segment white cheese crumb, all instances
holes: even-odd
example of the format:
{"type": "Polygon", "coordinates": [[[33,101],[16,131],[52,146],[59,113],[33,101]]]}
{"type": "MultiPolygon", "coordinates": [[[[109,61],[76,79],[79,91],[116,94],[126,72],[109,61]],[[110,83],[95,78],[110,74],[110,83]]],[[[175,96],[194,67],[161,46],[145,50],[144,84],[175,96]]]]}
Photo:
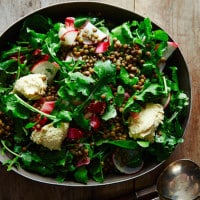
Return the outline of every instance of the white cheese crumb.
{"type": "Polygon", "coordinates": [[[16,93],[20,94],[27,98],[28,99],[33,100],[40,99],[45,93],[47,86],[47,79],[46,75],[40,74],[31,74],[24,76],[17,80],[14,86],[13,92],[16,93]]]}
{"type": "Polygon", "coordinates": [[[52,123],[51,123],[42,127],[40,131],[34,130],[31,135],[31,140],[37,144],[42,145],[47,148],[51,150],[60,150],[61,148],[62,143],[66,137],[67,132],[69,127],[69,123],[61,123],[60,127],[54,127],[52,123]]]}
{"type": "Polygon", "coordinates": [[[129,136],[134,139],[138,139],[138,138],[147,140],[151,142],[155,141],[154,140],[155,132],[160,123],[162,123],[162,122],[164,118],[164,113],[163,106],[159,104],[149,103],[144,107],[146,108],[142,109],[137,118],[129,117],[129,136]]]}

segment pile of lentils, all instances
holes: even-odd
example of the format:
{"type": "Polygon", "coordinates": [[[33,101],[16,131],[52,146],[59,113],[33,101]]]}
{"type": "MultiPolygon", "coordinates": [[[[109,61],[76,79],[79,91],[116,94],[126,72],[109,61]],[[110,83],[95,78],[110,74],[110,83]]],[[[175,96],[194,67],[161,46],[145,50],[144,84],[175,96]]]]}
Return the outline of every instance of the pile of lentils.
{"type": "MultiPolygon", "coordinates": [[[[95,44],[84,44],[82,38],[77,37],[76,40],[70,49],[64,46],[61,46],[60,54],[60,58],[64,60],[65,60],[68,55],[69,55],[76,59],[80,59],[85,62],[84,63],[81,69],[80,69],[83,75],[90,76],[94,73],[94,65],[97,60],[101,60],[103,61],[110,60],[114,65],[115,63],[117,71],[120,71],[121,67],[123,67],[128,71],[129,75],[130,78],[134,78],[136,75],[139,79],[138,83],[132,86],[134,89],[139,90],[143,88],[143,85],[145,81],[145,75],[141,74],[141,70],[140,72],[141,67],[145,62],[144,58],[142,50],[137,44],[130,46],[132,45],[126,44],[121,44],[119,40],[115,39],[113,39],[113,46],[112,51],[109,51],[109,55],[107,52],[103,53],[95,53],[95,44]]],[[[150,51],[148,51],[144,53],[146,57],[150,57],[151,55],[150,51]]]]}
{"type": "Polygon", "coordinates": [[[1,139],[5,139],[12,135],[13,133],[13,121],[7,116],[2,112],[0,110],[0,137],[1,139]]]}
{"type": "MultiPolygon", "coordinates": [[[[84,61],[82,66],[79,70],[83,74],[87,76],[92,76],[94,72],[94,65],[98,60],[104,61],[109,60],[116,65],[116,69],[119,74],[121,67],[125,68],[129,74],[130,78],[138,77],[139,79],[138,83],[133,85],[130,87],[125,88],[126,92],[131,94],[135,90],[142,90],[146,77],[145,75],[141,73],[141,68],[145,61],[144,57],[148,58],[152,57],[150,51],[143,52],[142,50],[137,44],[133,45],[125,44],[121,44],[119,40],[113,38],[113,43],[112,50],[108,52],[102,53],[95,53],[95,42],[92,44],[84,44],[82,37],[77,36],[76,40],[70,49],[65,46],[61,46],[60,57],[61,59],[65,60],[69,55],[76,59],[80,59],[84,61]]],[[[127,126],[123,125],[121,116],[126,102],[124,102],[121,107],[117,109],[118,114],[116,118],[105,123],[102,121],[101,130],[103,133],[103,138],[110,138],[116,140],[126,140],[128,137],[128,133],[127,126]]],[[[117,86],[112,85],[111,88],[115,96],[117,93],[117,86]]],[[[94,37],[95,41],[99,39],[94,37]]],[[[105,98],[102,94],[102,100],[105,98]]],[[[94,32],[95,35],[95,29],[94,32]]]]}

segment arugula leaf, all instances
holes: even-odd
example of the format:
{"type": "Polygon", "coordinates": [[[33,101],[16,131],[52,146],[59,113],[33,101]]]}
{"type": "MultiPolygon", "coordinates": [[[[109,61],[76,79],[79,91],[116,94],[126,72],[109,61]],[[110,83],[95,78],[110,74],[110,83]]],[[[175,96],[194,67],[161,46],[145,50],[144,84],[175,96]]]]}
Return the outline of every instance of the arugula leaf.
{"type": "Polygon", "coordinates": [[[110,144],[120,147],[130,149],[137,149],[138,147],[138,145],[136,141],[132,140],[113,140],[115,141],[109,140],[99,140],[94,143],[98,146],[102,145],[103,144],[110,144]]]}
{"type": "Polygon", "coordinates": [[[27,140],[28,132],[26,128],[24,127],[23,120],[21,120],[18,118],[14,119],[13,118],[14,123],[14,127],[15,131],[14,137],[13,137],[15,142],[17,143],[15,144],[19,144],[25,142],[27,140]]]}
{"type": "Polygon", "coordinates": [[[138,141],[137,140],[137,144],[143,148],[146,148],[150,146],[150,142],[148,141],[140,141],[142,140],[138,141]]]}
{"type": "Polygon", "coordinates": [[[110,119],[115,118],[117,116],[117,112],[114,105],[108,105],[106,110],[102,117],[101,118],[106,121],[110,119]]]}
{"type": "Polygon", "coordinates": [[[8,151],[10,153],[14,156],[16,157],[20,157],[21,156],[10,149],[11,144],[10,141],[4,140],[0,139],[2,140],[0,140],[2,145],[4,148],[4,150],[8,151]]]}
{"type": "Polygon", "coordinates": [[[26,31],[27,33],[26,37],[23,38],[24,40],[29,41],[29,42],[33,48],[36,48],[34,49],[38,48],[43,44],[46,37],[46,34],[43,34],[35,32],[35,31],[28,28],[27,29],[26,31]]]}
{"type": "Polygon", "coordinates": [[[132,86],[138,83],[139,78],[136,76],[132,78],[129,77],[129,74],[125,68],[121,67],[119,77],[121,81],[125,84],[130,85],[128,86],[132,86]]]}
{"type": "Polygon", "coordinates": [[[79,16],[75,18],[75,20],[74,24],[76,28],[80,28],[82,25],[88,21],[89,21],[97,27],[99,28],[103,26],[104,26],[104,20],[98,18],[94,16],[79,16]]]}
{"type": "Polygon", "coordinates": [[[156,69],[156,65],[154,64],[150,61],[151,62],[148,61],[144,63],[142,68],[141,73],[148,77],[150,77],[155,70],[156,69]]]}
{"type": "Polygon", "coordinates": [[[72,116],[75,121],[76,121],[77,125],[81,127],[82,129],[86,130],[90,130],[91,126],[90,128],[90,120],[86,119],[85,118],[82,112],[81,112],[83,108],[84,107],[81,106],[77,107],[74,111],[72,116]]]}
{"type": "Polygon", "coordinates": [[[96,91],[98,94],[99,89],[104,85],[115,82],[116,80],[116,68],[114,64],[111,64],[111,62],[109,60],[104,62],[100,61],[97,62],[94,67],[94,70],[98,77],[98,80],[95,82],[93,87],[91,88],[89,96],[86,99],[83,103],[75,108],[73,112],[73,118],[78,124],[84,128],[89,127],[88,126],[88,120],[84,119],[83,114],[83,110],[85,107],[89,102],[89,101],[95,97],[96,91]],[[83,123],[80,123],[81,122],[83,123]],[[84,127],[83,126],[84,124],[84,127]]]}
{"type": "Polygon", "coordinates": [[[85,166],[83,166],[79,167],[76,171],[75,170],[74,177],[77,182],[84,183],[86,184],[88,181],[88,172],[85,166]]]}
{"type": "Polygon", "coordinates": [[[97,75],[99,79],[103,79],[103,78],[107,77],[107,78],[104,83],[104,85],[105,85],[112,82],[115,83],[116,79],[115,81],[116,75],[116,66],[113,64],[112,64],[110,60],[105,60],[107,61],[102,62],[104,61],[97,61],[94,66],[94,71],[97,75]]]}
{"type": "Polygon", "coordinates": [[[40,162],[41,162],[41,158],[36,154],[29,152],[24,152],[21,154],[21,158],[23,163],[26,167],[29,167],[32,163],[33,161],[37,163],[40,162]]]}
{"type": "Polygon", "coordinates": [[[66,80],[65,82],[67,87],[68,86],[70,89],[70,91],[74,91],[75,93],[76,94],[72,96],[78,95],[77,94],[77,92],[80,93],[82,93],[82,95],[87,96],[91,93],[90,92],[92,84],[93,83],[95,82],[93,78],[89,77],[86,76],[79,72],[75,72],[75,73],[70,72],[69,75],[69,79],[71,80],[66,80]]]}
{"type": "Polygon", "coordinates": [[[18,66],[17,68],[18,64],[17,66],[17,61],[13,59],[9,59],[11,60],[7,60],[5,61],[0,63],[0,70],[2,70],[6,73],[9,74],[13,74],[17,72],[18,66]]]}
{"type": "MultiPolygon", "coordinates": [[[[8,106],[10,102],[11,111],[13,111],[15,113],[15,104],[19,104],[19,107],[21,104],[22,111],[26,108],[30,111],[35,112],[41,114],[41,115],[46,117],[52,120],[55,120],[56,118],[56,116],[50,115],[43,112],[37,109],[26,102],[22,99],[16,94],[12,94],[12,93],[8,95],[8,106]],[[13,102],[13,107],[12,105],[13,102]],[[9,100],[10,98],[10,101],[9,100]]],[[[16,109],[18,109],[18,106],[16,106],[16,109]]],[[[19,113],[17,112],[16,112],[17,115],[19,113]]],[[[26,116],[24,112],[25,118],[26,116]]]]}
{"type": "Polygon", "coordinates": [[[122,25],[118,26],[111,30],[111,34],[112,38],[114,38],[118,39],[121,43],[122,44],[132,44],[134,40],[131,29],[132,26],[136,24],[133,23],[127,22],[123,23],[122,25]]]}
{"type": "Polygon", "coordinates": [[[102,183],[104,181],[103,166],[101,163],[102,163],[104,159],[104,155],[102,154],[98,154],[93,160],[89,169],[90,174],[91,174],[93,179],[98,182],[102,183]]]}
{"type": "Polygon", "coordinates": [[[98,89],[97,90],[94,95],[93,94],[94,99],[98,100],[101,99],[102,94],[104,97],[105,95],[105,101],[109,102],[107,101],[109,101],[114,97],[113,94],[111,87],[107,85],[104,85],[98,89]]]}
{"type": "Polygon", "coordinates": [[[154,98],[161,95],[161,97],[164,93],[165,95],[165,91],[164,91],[162,86],[160,84],[154,83],[149,82],[149,83],[146,82],[144,86],[144,89],[141,91],[139,91],[134,94],[134,97],[138,100],[142,101],[143,102],[149,101],[149,99],[153,100],[153,98],[154,98]]]}
{"type": "MultiPolygon", "coordinates": [[[[14,55],[18,55],[19,51],[22,55],[27,54],[33,51],[33,48],[32,48],[28,46],[23,47],[23,46],[20,45],[20,46],[13,45],[11,48],[2,52],[0,57],[2,60],[6,60],[5,59],[10,57],[14,55]]],[[[27,42],[26,42],[27,44],[29,43],[27,42]]]]}
{"type": "Polygon", "coordinates": [[[21,30],[20,35],[22,37],[24,36],[23,33],[27,28],[27,27],[40,33],[44,33],[48,32],[51,27],[52,22],[51,22],[50,18],[47,18],[43,16],[38,14],[35,14],[29,17],[24,21],[23,26],[21,30]]]}
{"type": "Polygon", "coordinates": [[[119,107],[121,106],[124,101],[125,97],[125,90],[123,86],[121,85],[120,84],[117,88],[117,93],[114,99],[114,103],[119,107]]]}
{"type": "Polygon", "coordinates": [[[171,90],[176,91],[180,91],[178,81],[177,69],[178,71],[177,67],[173,66],[170,67],[171,72],[172,76],[171,74],[172,77],[170,81],[168,78],[168,84],[171,89],[171,90]]]}
{"type": "Polygon", "coordinates": [[[155,40],[168,41],[169,38],[167,33],[165,31],[161,30],[156,30],[154,31],[153,32],[153,37],[155,40]]]}
{"type": "Polygon", "coordinates": [[[60,48],[61,44],[60,45],[60,40],[58,36],[58,24],[56,24],[47,32],[46,37],[44,43],[42,47],[43,51],[49,54],[50,54],[54,61],[60,65],[61,66],[63,66],[63,62],[57,57],[57,53],[60,48]]]}
{"type": "Polygon", "coordinates": [[[144,31],[146,38],[145,40],[149,41],[151,39],[152,35],[152,26],[151,22],[149,18],[146,18],[140,23],[139,28],[144,31]]]}
{"type": "Polygon", "coordinates": [[[7,171],[11,171],[15,165],[16,168],[17,167],[21,166],[20,165],[19,160],[18,162],[19,157],[15,157],[12,159],[8,159],[3,162],[3,165],[7,165],[7,171]]]}
{"type": "Polygon", "coordinates": [[[19,103],[14,94],[11,94],[4,96],[1,98],[3,105],[5,105],[4,110],[4,112],[9,113],[14,117],[22,119],[28,119],[30,115],[30,111],[29,113],[28,110],[23,106],[19,103]]]}

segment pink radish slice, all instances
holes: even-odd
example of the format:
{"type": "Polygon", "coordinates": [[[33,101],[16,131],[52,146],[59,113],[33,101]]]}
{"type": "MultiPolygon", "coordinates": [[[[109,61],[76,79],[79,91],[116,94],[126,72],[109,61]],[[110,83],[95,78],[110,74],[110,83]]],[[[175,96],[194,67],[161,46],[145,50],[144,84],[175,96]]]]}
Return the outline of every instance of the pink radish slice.
{"type": "Polygon", "coordinates": [[[84,25],[82,29],[80,30],[79,37],[83,39],[83,43],[86,44],[94,44],[99,42],[106,38],[107,36],[106,34],[92,24],[91,22],[87,21],[84,25]],[[85,35],[86,33],[87,37],[85,35]],[[91,38],[93,37],[94,39],[91,38]]]}
{"type": "Polygon", "coordinates": [[[52,63],[48,61],[44,61],[46,60],[42,61],[41,61],[37,63],[32,67],[31,72],[34,74],[42,74],[46,75],[48,79],[47,82],[50,83],[51,83],[55,76],[58,70],[59,69],[57,65],[52,63]]]}
{"type": "MultiPolygon", "coordinates": [[[[44,102],[40,110],[44,113],[47,114],[51,114],[54,109],[55,105],[55,101],[45,101],[43,97],[38,103],[40,104],[41,103],[44,101],[44,102]]],[[[43,125],[44,126],[47,122],[48,120],[47,117],[43,116],[42,115],[42,118],[40,114],[38,114],[38,120],[37,118],[38,123],[37,123],[35,127],[34,125],[34,129],[39,131],[43,125]],[[36,126],[39,124],[41,126],[36,126]]]]}
{"type": "Polygon", "coordinates": [[[71,128],[71,126],[68,130],[67,137],[68,139],[75,140],[79,139],[83,137],[83,132],[79,129],[75,128],[71,128]]]}
{"type": "Polygon", "coordinates": [[[130,149],[126,149],[122,148],[120,149],[118,149],[115,153],[114,152],[112,157],[114,165],[118,171],[119,170],[121,173],[128,174],[133,174],[139,172],[142,168],[144,163],[141,159],[139,155],[138,151],[130,149]]]}
{"type": "Polygon", "coordinates": [[[64,40],[63,36],[67,31],[68,30],[64,27],[60,27],[58,34],[59,38],[62,40],[64,40]]]}
{"type": "Polygon", "coordinates": [[[168,104],[169,105],[171,98],[171,94],[170,94],[166,97],[165,97],[161,100],[161,104],[162,104],[164,109],[167,108],[168,104]]]}
{"type": "Polygon", "coordinates": [[[78,30],[75,29],[74,24],[75,19],[72,17],[67,17],[65,20],[65,27],[60,27],[58,35],[64,45],[72,45],[74,42],[78,34],[78,30]]]}
{"type": "MultiPolygon", "coordinates": [[[[178,44],[175,42],[168,42],[167,49],[164,51],[163,56],[166,60],[171,56],[176,49],[177,47],[178,49],[178,44]]],[[[158,66],[161,72],[164,70],[166,63],[167,62],[159,62],[158,66]]]]}
{"type": "Polygon", "coordinates": [[[68,61],[75,60],[73,61],[82,60],[82,56],[76,56],[71,52],[69,52],[66,56],[65,61],[68,61]]]}
{"type": "Polygon", "coordinates": [[[170,57],[175,50],[177,47],[178,49],[178,44],[175,42],[168,42],[167,48],[165,52],[164,51],[163,56],[167,59],[170,57]]]}
{"type": "Polygon", "coordinates": [[[78,167],[90,164],[90,158],[88,157],[86,157],[78,161],[77,165],[76,166],[78,167]]]}
{"type": "Polygon", "coordinates": [[[75,30],[74,21],[75,23],[75,18],[71,17],[66,17],[65,22],[66,27],[67,31],[70,31],[75,30]]]}
{"type": "Polygon", "coordinates": [[[36,49],[33,53],[34,56],[41,55],[42,50],[40,49],[36,49]]]}
{"type": "Polygon", "coordinates": [[[102,53],[107,51],[110,45],[110,43],[108,39],[107,41],[98,43],[98,44],[95,50],[95,53],[102,53]]]}
{"type": "Polygon", "coordinates": [[[44,103],[41,108],[40,110],[45,113],[48,114],[50,114],[53,110],[55,106],[55,101],[48,101],[44,102],[44,103]]]}
{"type": "Polygon", "coordinates": [[[74,30],[70,30],[70,31],[65,32],[60,38],[63,44],[67,46],[67,45],[71,46],[75,41],[78,34],[78,31],[74,30]]]}

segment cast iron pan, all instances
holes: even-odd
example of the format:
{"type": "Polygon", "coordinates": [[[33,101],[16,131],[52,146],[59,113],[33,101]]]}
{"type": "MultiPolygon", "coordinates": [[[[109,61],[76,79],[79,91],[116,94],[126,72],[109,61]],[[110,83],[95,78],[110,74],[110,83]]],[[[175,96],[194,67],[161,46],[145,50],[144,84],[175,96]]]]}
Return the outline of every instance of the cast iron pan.
{"type": "MultiPolygon", "coordinates": [[[[132,12],[115,6],[102,3],[94,2],[70,2],[66,3],[55,4],[38,10],[37,10],[27,15],[9,27],[0,37],[0,51],[6,48],[6,45],[8,41],[14,42],[18,34],[24,20],[34,14],[41,14],[48,17],[52,18],[54,21],[58,21],[62,22],[66,16],[74,16],[82,14],[86,14],[90,13],[97,14],[101,13],[104,18],[109,20],[117,25],[119,25],[123,22],[134,19],[140,21],[145,18],[137,14],[132,12]]],[[[131,175],[126,175],[108,176],[104,182],[105,183],[98,183],[91,180],[85,185],[70,181],[59,183],[55,180],[51,178],[45,177],[20,169],[12,168],[15,172],[23,176],[33,180],[49,184],[61,185],[70,186],[97,186],[110,184],[117,183],[125,181],[139,177],[143,175],[152,171],[158,167],[164,162],[157,162],[151,159],[145,162],[143,169],[139,172],[135,174],[131,175]]],[[[172,65],[178,66],[178,75],[180,84],[180,88],[187,94],[190,99],[190,106],[188,106],[187,112],[186,116],[182,120],[182,126],[184,130],[189,119],[191,104],[191,92],[190,79],[189,75],[188,68],[181,52],[180,49],[177,49],[168,61],[172,65]]],[[[2,156],[0,153],[0,161],[2,162],[7,159],[8,159],[7,155],[2,156]]],[[[153,23],[154,28],[162,28],[153,23]]]]}

